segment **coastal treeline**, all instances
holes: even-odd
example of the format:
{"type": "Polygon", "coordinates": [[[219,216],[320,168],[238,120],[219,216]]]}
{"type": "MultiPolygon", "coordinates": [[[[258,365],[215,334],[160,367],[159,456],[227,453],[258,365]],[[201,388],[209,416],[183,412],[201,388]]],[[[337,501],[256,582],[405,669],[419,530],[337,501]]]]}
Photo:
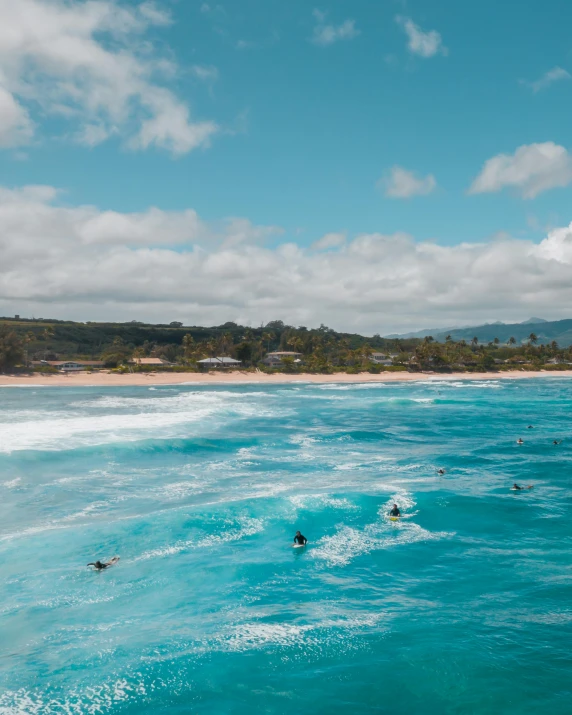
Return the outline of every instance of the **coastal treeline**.
{"type": "Polygon", "coordinates": [[[522,342],[511,336],[505,343],[496,338],[483,345],[475,336],[471,341],[454,340],[448,335],[441,343],[430,336],[420,339],[395,339],[338,332],[324,325],[314,328],[289,326],[278,320],[253,328],[230,322],[214,327],[186,327],[177,322],[166,325],[149,325],[141,323],[82,323],[59,321],[33,321],[0,319],[0,372],[17,367],[29,368],[32,362],[64,360],[100,360],[110,369],[145,369],[139,362],[142,358],[156,357],[170,364],[159,369],[195,370],[199,360],[217,356],[228,356],[241,361],[242,367],[276,371],[329,373],[339,371],[350,372],[396,370],[447,372],[454,371],[484,371],[520,368],[525,369],[562,369],[572,362],[572,347],[561,347],[554,341],[548,344],[541,343],[533,332],[522,342]],[[298,353],[298,357],[284,356],[277,365],[269,367],[263,362],[267,354],[276,351],[298,353]]]}

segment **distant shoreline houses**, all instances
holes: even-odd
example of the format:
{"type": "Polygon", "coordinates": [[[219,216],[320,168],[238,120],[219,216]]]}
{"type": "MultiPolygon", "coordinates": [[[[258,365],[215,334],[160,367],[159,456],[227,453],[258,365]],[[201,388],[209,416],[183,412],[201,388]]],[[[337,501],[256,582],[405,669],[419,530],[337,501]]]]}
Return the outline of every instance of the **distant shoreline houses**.
{"type": "Polygon", "coordinates": [[[103,361],[67,360],[42,360],[38,361],[32,361],[32,367],[51,367],[63,372],[74,372],[98,368],[103,368],[105,364],[103,361]]]}
{"type": "Polygon", "coordinates": [[[262,362],[266,365],[271,367],[274,366],[282,366],[284,359],[292,359],[295,364],[300,364],[302,361],[302,353],[290,351],[277,351],[268,353],[262,362]]]}

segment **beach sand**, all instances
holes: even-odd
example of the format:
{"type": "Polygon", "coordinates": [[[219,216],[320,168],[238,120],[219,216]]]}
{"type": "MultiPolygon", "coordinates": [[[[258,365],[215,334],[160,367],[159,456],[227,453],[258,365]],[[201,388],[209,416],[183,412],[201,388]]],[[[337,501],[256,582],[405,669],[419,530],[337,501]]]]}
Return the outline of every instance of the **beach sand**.
{"type": "Polygon", "coordinates": [[[301,382],[312,383],[337,383],[392,382],[430,380],[438,381],[463,379],[467,380],[516,379],[546,377],[572,377],[572,370],[560,371],[514,371],[482,373],[450,373],[446,374],[429,372],[418,373],[398,372],[346,374],[340,373],[331,375],[313,374],[268,374],[240,371],[231,371],[223,373],[138,373],[119,374],[102,372],[88,374],[83,372],[52,375],[35,374],[30,376],[16,375],[0,375],[0,387],[43,386],[141,386],[187,384],[205,385],[256,384],[269,385],[301,382]]]}

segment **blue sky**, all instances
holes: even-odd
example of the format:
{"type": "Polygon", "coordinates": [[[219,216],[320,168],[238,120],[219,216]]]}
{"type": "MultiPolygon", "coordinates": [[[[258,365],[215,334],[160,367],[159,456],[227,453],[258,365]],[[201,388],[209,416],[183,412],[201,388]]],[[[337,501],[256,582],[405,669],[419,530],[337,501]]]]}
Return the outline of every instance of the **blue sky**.
{"type": "MultiPolygon", "coordinates": [[[[52,209],[90,207],[129,216],[157,207],[168,215],[192,210],[211,228],[229,217],[242,217],[254,226],[280,227],[263,235],[266,249],[292,242],[306,250],[326,234],[346,235],[347,245],[359,234],[409,235],[412,241],[453,247],[464,242],[531,241],[541,245],[549,231],[569,225],[572,194],[571,124],[572,94],[572,4],[559,0],[517,3],[389,0],[378,2],[243,0],[239,2],[94,2],[101,12],[86,31],[81,1],[21,0],[30,10],[26,20],[7,0],[0,0],[0,15],[26,32],[42,10],[54,23],[54,46],[66,51],[65,61],[42,48],[31,53],[0,35],[0,66],[24,127],[7,126],[1,154],[0,185],[12,190],[31,185],[53,186],[61,192],[47,201],[52,209]],[[95,59],[81,60],[82,37],[92,43],[95,59]],[[182,106],[190,116],[176,127],[170,124],[182,106]],[[190,126],[201,126],[207,138],[190,140],[190,126]],[[132,65],[108,66],[98,53],[132,65]],[[117,87],[104,72],[126,74],[117,87]],[[131,97],[124,86],[141,81],[141,89],[131,97]],[[141,128],[150,115],[155,121],[144,136],[141,128]],[[535,145],[546,155],[539,171],[535,145]],[[95,95],[105,97],[94,107],[91,100],[95,95]],[[113,23],[127,27],[118,36],[113,23]],[[70,36],[81,43],[67,48],[70,36]]],[[[522,305],[505,304],[501,295],[477,317],[524,319],[534,298],[522,305]]],[[[6,286],[0,306],[33,305],[41,296],[18,294],[6,286]]],[[[448,324],[454,316],[450,305],[442,314],[402,315],[407,327],[431,318],[448,324]]],[[[236,314],[257,321],[253,304],[237,306],[236,314]]],[[[209,318],[233,311],[230,297],[209,318]]],[[[169,241],[182,253],[197,241],[169,241]]],[[[321,322],[320,317],[294,311],[292,316],[321,322]]],[[[288,307],[277,302],[275,308],[288,319],[288,307]]],[[[160,318],[161,310],[153,308],[146,314],[160,318]]],[[[323,312],[336,315],[333,305],[323,312]]]]}

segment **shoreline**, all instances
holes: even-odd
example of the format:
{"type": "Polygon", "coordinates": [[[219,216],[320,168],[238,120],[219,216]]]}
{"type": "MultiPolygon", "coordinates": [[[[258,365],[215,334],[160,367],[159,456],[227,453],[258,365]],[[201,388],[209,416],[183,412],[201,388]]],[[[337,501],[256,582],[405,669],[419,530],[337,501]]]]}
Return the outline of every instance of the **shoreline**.
{"type": "Polygon", "coordinates": [[[276,374],[252,373],[237,371],[225,373],[140,373],[124,374],[102,373],[70,373],[55,375],[0,375],[0,387],[62,387],[106,387],[180,385],[217,385],[250,384],[263,385],[301,383],[378,383],[428,381],[521,379],[545,377],[572,377],[572,370],[558,371],[513,371],[478,373],[440,373],[424,372],[420,373],[392,372],[375,374],[367,373],[352,374],[340,373],[330,375],[320,374],[276,374]]]}

